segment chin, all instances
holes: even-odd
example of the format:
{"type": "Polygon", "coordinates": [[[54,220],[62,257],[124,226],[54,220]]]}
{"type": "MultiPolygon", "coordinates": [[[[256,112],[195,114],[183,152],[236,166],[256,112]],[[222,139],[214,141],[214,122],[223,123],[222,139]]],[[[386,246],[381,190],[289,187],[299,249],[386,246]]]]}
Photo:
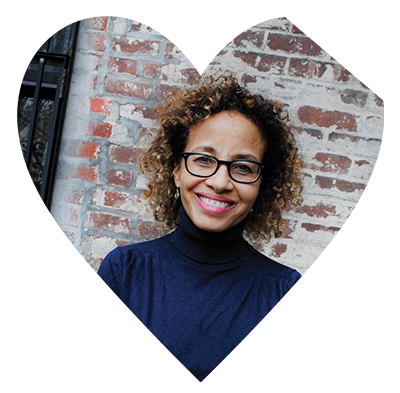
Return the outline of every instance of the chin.
{"type": "Polygon", "coordinates": [[[192,220],[195,225],[200,229],[210,232],[222,232],[236,225],[238,223],[233,223],[230,221],[222,218],[212,217],[193,217],[192,220]]]}

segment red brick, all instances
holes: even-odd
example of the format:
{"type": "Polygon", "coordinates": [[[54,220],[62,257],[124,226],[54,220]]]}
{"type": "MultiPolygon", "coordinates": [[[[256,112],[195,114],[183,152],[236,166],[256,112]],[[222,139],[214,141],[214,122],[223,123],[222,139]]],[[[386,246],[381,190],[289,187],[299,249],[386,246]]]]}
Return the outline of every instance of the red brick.
{"type": "Polygon", "coordinates": [[[143,68],[144,76],[149,77],[147,78],[152,78],[156,79],[161,77],[161,69],[165,64],[165,63],[145,62],[143,62],[143,68]]]}
{"type": "Polygon", "coordinates": [[[246,74],[243,74],[241,81],[246,88],[248,84],[249,83],[256,83],[257,80],[255,76],[246,74]]]}
{"type": "Polygon", "coordinates": [[[125,73],[133,75],[137,75],[137,62],[134,60],[128,59],[114,58],[114,57],[109,59],[109,66],[113,73],[125,73]]]}
{"type": "Polygon", "coordinates": [[[136,163],[138,159],[142,152],[142,150],[137,148],[132,148],[112,145],[109,148],[109,150],[108,155],[110,160],[117,162],[126,163],[136,163]]]}
{"type": "Polygon", "coordinates": [[[136,107],[136,111],[140,112],[144,119],[155,119],[156,116],[156,112],[155,108],[148,105],[137,104],[136,107]]]}
{"type": "Polygon", "coordinates": [[[364,140],[365,142],[367,139],[361,137],[346,135],[348,134],[342,134],[334,132],[331,132],[328,137],[329,141],[335,142],[334,141],[346,139],[353,143],[357,143],[364,140]]]}
{"type": "Polygon", "coordinates": [[[324,177],[320,176],[317,176],[315,182],[320,188],[325,189],[330,189],[334,187],[335,179],[331,178],[324,177]]]}
{"type": "Polygon", "coordinates": [[[178,91],[178,87],[177,86],[173,86],[162,84],[160,84],[158,88],[157,95],[157,99],[161,101],[165,100],[167,96],[170,92],[176,92],[178,91]]]}
{"type": "Polygon", "coordinates": [[[357,166],[370,165],[371,163],[365,160],[358,160],[356,161],[355,162],[355,163],[357,166]]]}
{"type": "Polygon", "coordinates": [[[296,223],[290,223],[289,221],[289,224],[287,228],[285,229],[284,230],[282,234],[282,238],[287,239],[292,239],[291,234],[294,232],[296,223]]]}
{"type": "Polygon", "coordinates": [[[330,154],[324,153],[317,153],[312,159],[322,164],[322,165],[309,164],[311,169],[316,169],[322,171],[336,173],[347,173],[350,166],[352,162],[348,157],[330,154]]]}
{"type": "Polygon", "coordinates": [[[130,195],[127,193],[119,192],[103,191],[98,189],[94,189],[92,195],[92,204],[96,206],[104,207],[119,208],[128,200],[130,195]]]}
{"type": "Polygon", "coordinates": [[[131,175],[129,172],[121,170],[110,168],[108,168],[106,174],[107,182],[112,185],[126,187],[124,188],[129,188],[131,184],[131,175]]]}
{"type": "Polygon", "coordinates": [[[271,71],[269,70],[274,69],[279,73],[277,74],[282,74],[285,65],[287,60],[285,57],[270,55],[265,55],[257,53],[252,52],[246,53],[239,51],[234,51],[234,56],[239,58],[247,64],[259,71],[266,72],[271,71]]]}
{"type": "Polygon", "coordinates": [[[352,74],[342,66],[340,65],[334,65],[333,68],[333,77],[334,81],[343,82],[348,82],[350,79],[350,77],[352,74]]]}
{"type": "Polygon", "coordinates": [[[134,31],[137,32],[141,30],[142,26],[142,24],[138,22],[132,22],[130,31],[134,31]]]}
{"type": "Polygon", "coordinates": [[[112,132],[112,125],[108,123],[104,123],[93,122],[89,123],[89,135],[93,136],[94,137],[104,138],[108,138],[111,136],[112,132]]]}
{"type": "Polygon", "coordinates": [[[132,241],[123,239],[117,239],[119,238],[115,239],[115,244],[116,242],[117,247],[122,247],[127,245],[132,244],[132,241]]]}
{"type": "Polygon", "coordinates": [[[166,229],[160,224],[155,222],[141,221],[138,224],[138,232],[141,237],[146,240],[150,240],[158,238],[170,232],[166,229]]]}
{"type": "Polygon", "coordinates": [[[167,42],[165,50],[165,54],[167,59],[172,59],[176,58],[176,53],[180,53],[180,51],[173,43],[167,42]]]}
{"type": "Polygon", "coordinates": [[[85,32],[88,36],[88,43],[89,49],[97,51],[103,51],[104,49],[105,34],[101,33],[91,32],[85,32]]]}
{"type": "Polygon", "coordinates": [[[126,37],[114,37],[112,47],[114,51],[123,52],[128,54],[132,54],[134,53],[138,54],[153,55],[157,55],[159,51],[159,47],[160,43],[159,41],[145,40],[133,39],[129,39],[126,37]]]}
{"type": "Polygon", "coordinates": [[[86,224],[89,228],[93,229],[111,231],[119,233],[124,233],[128,234],[131,228],[130,219],[114,215],[96,212],[91,211],[89,214],[86,224]]]}
{"type": "Polygon", "coordinates": [[[352,182],[341,180],[337,180],[335,185],[338,190],[349,193],[352,192],[359,190],[364,190],[365,188],[365,184],[352,182]]]}
{"type": "Polygon", "coordinates": [[[310,136],[319,140],[322,140],[323,138],[323,133],[319,130],[315,129],[303,128],[293,128],[292,130],[297,132],[299,134],[306,134],[310,136]]]}
{"type": "Polygon", "coordinates": [[[364,92],[352,90],[351,89],[347,89],[340,93],[341,100],[345,103],[354,105],[357,107],[362,108],[366,105],[367,97],[368,99],[368,94],[364,92]]]}
{"type": "Polygon", "coordinates": [[[279,257],[287,251],[287,246],[286,244],[278,243],[272,247],[272,256],[277,258],[279,257]]]}
{"type": "Polygon", "coordinates": [[[116,192],[105,191],[104,196],[104,205],[109,207],[118,208],[122,206],[129,198],[129,194],[126,193],[116,192]]]}
{"type": "Polygon", "coordinates": [[[310,56],[320,56],[323,52],[321,48],[314,42],[308,38],[290,35],[286,35],[273,33],[269,33],[268,38],[267,44],[272,50],[281,51],[293,54],[293,53],[305,55],[310,56]]]}
{"type": "Polygon", "coordinates": [[[90,100],[90,111],[96,113],[102,113],[106,115],[108,115],[112,112],[110,112],[111,108],[111,101],[109,100],[95,97],[91,97],[90,100]]]}
{"type": "Polygon", "coordinates": [[[289,75],[298,77],[309,78],[315,77],[320,78],[323,76],[326,71],[327,67],[324,63],[303,59],[290,59],[289,65],[289,69],[288,71],[289,75]]]}
{"type": "Polygon", "coordinates": [[[181,71],[181,75],[185,78],[185,82],[189,84],[193,84],[196,83],[197,79],[198,79],[199,75],[196,69],[192,68],[188,68],[186,69],[182,69],[181,71]]]}
{"type": "Polygon", "coordinates": [[[261,48],[263,43],[264,36],[264,32],[254,31],[247,31],[237,36],[234,40],[234,44],[238,47],[247,47],[247,43],[249,42],[255,46],[259,48],[261,48]]]}
{"type": "Polygon", "coordinates": [[[89,181],[90,182],[95,182],[98,178],[97,168],[92,166],[82,165],[78,166],[80,167],[73,167],[69,168],[68,175],[69,177],[73,178],[77,178],[89,181]]]}
{"type": "Polygon", "coordinates": [[[65,196],[65,198],[66,202],[79,205],[82,205],[83,200],[85,193],[85,191],[83,190],[68,190],[65,196]]]}
{"type": "Polygon", "coordinates": [[[364,190],[365,188],[365,184],[341,180],[334,179],[320,176],[316,176],[316,178],[315,182],[320,188],[325,189],[330,189],[335,188],[339,190],[340,191],[348,193],[353,192],[359,190],[364,190]]]}
{"type": "Polygon", "coordinates": [[[313,233],[317,231],[331,232],[331,233],[335,234],[341,229],[337,227],[327,227],[322,225],[316,224],[306,223],[302,223],[301,227],[308,231],[309,232],[313,232],[313,233]]]}
{"type": "Polygon", "coordinates": [[[106,30],[108,23],[108,21],[109,17],[93,17],[95,18],[90,18],[83,21],[85,25],[86,28],[96,30],[102,31],[106,30]]]}
{"type": "Polygon", "coordinates": [[[124,80],[107,78],[105,88],[105,92],[125,96],[141,98],[146,99],[151,98],[153,88],[151,84],[137,82],[130,80],[124,80]]]}
{"type": "Polygon", "coordinates": [[[96,160],[100,151],[100,145],[94,142],[82,141],[77,141],[75,142],[74,151],[74,156],[83,158],[87,158],[96,160]]]}
{"type": "Polygon", "coordinates": [[[348,113],[336,111],[325,111],[319,108],[312,107],[308,106],[304,106],[298,109],[298,116],[299,120],[305,123],[312,124],[316,124],[317,126],[324,127],[336,126],[338,130],[339,129],[346,129],[350,131],[356,131],[357,127],[356,121],[356,117],[348,113]]]}
{"type": "Polygon", "coordinates": [[[295,213],[305,214],[311,217],[326,218],[330,216],[334,216],[336,213],[336,207],[331,205],[327,205],[322,203],[319,203],[313,206],[307,205],[305,205],[301,206],[294,209],[295,213]]]}

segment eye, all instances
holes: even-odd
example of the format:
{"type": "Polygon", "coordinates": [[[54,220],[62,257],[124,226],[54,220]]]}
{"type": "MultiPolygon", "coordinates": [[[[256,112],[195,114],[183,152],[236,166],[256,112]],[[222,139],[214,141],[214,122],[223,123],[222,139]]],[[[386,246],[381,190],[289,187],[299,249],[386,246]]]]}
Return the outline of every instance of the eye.
{"type": "Polygon", "coordinates": [[[199,155],[196,155],[192,156],[192,159],[195,164],[203,166],[214,166],[216,162],[212,157],[205,156],[199,155]]]}
{"type": "Polygon", "coordinates": [[[251,164],[252,163],[240,162],[234,162],[231,166],[231,171],[238,174],[244,175],[248,175],[257,174],[258,172],[257,165],[251,164]]]}

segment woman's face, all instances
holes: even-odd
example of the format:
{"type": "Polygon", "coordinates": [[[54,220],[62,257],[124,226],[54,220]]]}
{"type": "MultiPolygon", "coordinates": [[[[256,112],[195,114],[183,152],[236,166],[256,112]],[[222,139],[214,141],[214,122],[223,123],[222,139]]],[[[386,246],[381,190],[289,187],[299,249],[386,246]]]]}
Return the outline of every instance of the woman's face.
{"type": "MultiPolygon", "coordinates": [[[[176,186],[180,189],[181,200],[185,211],[197,227],[206,231],[217,232],[223,231],[240,223],[249,213],[259,193],[261,179],[254,183],[247,184],[236,182],[230,178],[227,165],[220,165],[219,169],[213,176],[206,178],[196,177],[187,172],[183,158],[180,163],[173,171],[176,186]]],[[[230,161],[236,159],[244,159],[261,162],[264,151],[264,143],[260,132],[255,124],[239,113],[221,112],[194,126],[189,135],[185,152],[195,152],[209,154],[221,160],[230,161]]]]}

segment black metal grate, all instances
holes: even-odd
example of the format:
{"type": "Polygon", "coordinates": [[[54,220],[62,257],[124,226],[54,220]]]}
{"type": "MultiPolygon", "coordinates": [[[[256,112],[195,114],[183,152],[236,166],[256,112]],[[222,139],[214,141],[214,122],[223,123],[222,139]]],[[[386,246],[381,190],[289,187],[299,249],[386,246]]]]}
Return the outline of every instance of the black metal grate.
{"type": "MultiPolygon", "coordinates": [[[[66,29],[71,34],[57,34],[62,38],[63,42],[67,39],[72,40],[66,53],[32,52],[18,52],[17,79],[17,187],[18,211],[49,211],[56,167],[69,82],[72,66],[73,50],[78,22],[72,20],[73,24],[66,29]]],[[[50,38],[54,41],[54,36],[50,38]]]]}

